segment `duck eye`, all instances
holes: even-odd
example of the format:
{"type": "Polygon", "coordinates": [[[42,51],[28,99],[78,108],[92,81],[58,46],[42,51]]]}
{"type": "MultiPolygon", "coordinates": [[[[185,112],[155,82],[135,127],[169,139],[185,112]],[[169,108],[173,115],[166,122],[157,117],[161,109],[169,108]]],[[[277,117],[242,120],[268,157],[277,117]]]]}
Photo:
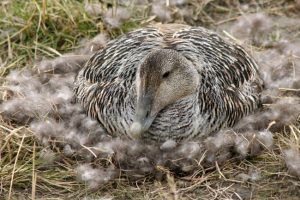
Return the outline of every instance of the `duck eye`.
{"type": "Polygon", "coordinates": [[[170,75],[170,71],[168,71],[163,74],[163,78],[166,78],[170,75]]]}

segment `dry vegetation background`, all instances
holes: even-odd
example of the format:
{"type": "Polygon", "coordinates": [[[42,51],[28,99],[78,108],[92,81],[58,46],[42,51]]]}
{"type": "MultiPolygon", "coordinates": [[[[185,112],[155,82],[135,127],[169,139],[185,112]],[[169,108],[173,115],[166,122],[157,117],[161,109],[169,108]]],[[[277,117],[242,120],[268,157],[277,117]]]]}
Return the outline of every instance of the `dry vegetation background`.
{"type": "Polygon", "coordinates": [[[0,113],[0,199],[300,199],[300,99],[300,0],[251,0],[247,1],[229,0],[222,1],[204,0],[117,0],[113,1],[71,0],[1,0],[0,5],[0,113]],[[88,118],[72,100],[72,82],[75,74],[92,53],[104,47],[109,40],[129,31],[157,22],[168,23],[181,23],[203,26],[214,30],[230,40],[242,45],[253,55],[260,67],[260,72],[266,84],[263,93],[264,109],[243,120],[232,130],[223,131],[203,141],[194,141],[177,144],[173,141],[155,145],[145,145],[140,142],[107,137],[93,120],[88,118]]]}

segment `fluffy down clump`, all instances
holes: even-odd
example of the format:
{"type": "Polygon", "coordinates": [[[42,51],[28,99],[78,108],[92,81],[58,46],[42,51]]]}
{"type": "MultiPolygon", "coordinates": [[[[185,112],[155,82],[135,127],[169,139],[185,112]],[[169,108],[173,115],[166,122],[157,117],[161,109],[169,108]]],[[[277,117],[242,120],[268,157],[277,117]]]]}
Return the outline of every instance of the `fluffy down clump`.
{"type": "Polygon", "coordinates": [[[159,2],[154,4],[153,4],[151,8],[151,13],[157,17],[160,21],[166,22],[170,22],[172,19],[172,14],[169,7],[164,3],[159,2]]]}
{"type": "Polygon", "coordinates": [[[252,43],[256,45],[261,45],[265,43],[267,38],[268,33],[270,33],[271,29],[271,20],[266,14],[262,13],[254,13],[256,14],[251,14],[242,16],[238,21],[239,22],[235,23],[231,29],[231,33],[243,41],[248,43],[252,43]]]}
{"type": "MultiPolygon", "coordinates": [[[[105,4],[101,3],[95,3],[85,2],[84,10],[91,16],[93,17],[97,17],[101,16],[104,20],[105,24],[110,28],[118,28],[126,22],[130,17],[132,12],[131,11],[124,7],[119,6],[113,9],[111,8],[105,9],[105,4]]],[[[125,3],[126,4],[129,2],[125,3]]]]}
{"type": "MultiPolygon", "coordinates": [[[[279,32],[278,25],[282,29],[289,24],[295,26],[296,23],[290,18],[285,18],[278,21],[277,18],[272,18],[261,13],[242,16],[232,27],[230,31],[233,36],[244,42],[264,48],[259,51],[251,51],[259,66],[259,71],[264,83],[264,89],[262,92],[262,103],[265,105],[263,109],[242,119],[234,128],[237,132],[247,132],[250,130],[262,130],[266,129],[272,132],[280,132],[284,126],[293,124],[300,117],[300,95],[299,91],[300,87],[300,51],[299,49],[300,41],[282,33],[281,37],[277,37],[279,32]]],[[[287,150],[284,153],[286,164],[290,172],[294,175],[298,175],[299,167],[299,156],[295,151],[287,150]]],[[[271,143],[271,134],[263,130],[261,137],[267,142],[267,148],[271,143]]],[[[241,142],[236,148],[243,155],[245,143],[241,142]]]]}
{"type": "Polygon", "coordinates": [[[116,177],[117,173],[116,170],[108,168],[103,169],[99,168],[94,168],[87,164],[82,164],[84,165],[79,165],[77,168],[78,178],[80,181],[84,181],[89,187],[94,189],[99,187],[104,184],[112,180],[116,177]]]}
{"type": "Polygon", "coordinates": [[[287,149],[289,150],[285,150],[284,153],[286,164],[288,168],[290,173],[293,175],[298,176],[300,179],[300,153],[293,149],[287,149]]]}
{"type": "Polygon", "coordinates": [[[17,124],[26,124],[34,131],[39,139],[46,145],[53,138],[68,142],[73,146],[85,144],[96,141],[103,132],[96,121],[87,117],[79,105],[73,103],[73,94],[72,90],[74,78],[77,72],[83,65],[92,53],[105,45],[105,37],[101,33],[89,42],[86,42],[84,47],[71,54],[67,54],[51,60],[41,60],[34,69],[26,69],[22,72],[18,71],[13,71],[6,77],[6,81],[2,87],[5,91],[1,94],[5,100],[0,106],[0,110],[3,118],[11,121],[17,124]]]}
{"type": "Polygon", "coordinates": [[[113,28],[117,28],[121,25],[127,20],[130,18],[130,12],[125,8],[119,7],[121,8],[113,9],[109,9],[105,12],[104,13],[104,18],[105,22],[113,28]]]}
{"type": "MultiPolygon", "coordinates": [[[[300,60],[299,41],[291,41],[284,39],[270,42],[268,38],[271,38],[270,27],[273,31],[276,25],[275,20],[272,20],[263,14],[256,14],[244,16],[232,27],[234,31],[238,26],[249,34],[244,37],[249,38],[258,34],[264,34],[265,38],[260,36],[264,43],[269,45],[262,51],[253,52],[254,57],[260,67],[259,71],[264,83],[264,89],[262,92],[262,103],[265,104],[264,110],[255,113],[242,120],[236,125],[236,129],[241,130],[245,129],[256,130],[261,130],[271,125],[270,130],[274,132],[280,130],[285,125],[293,124],[300,114],[300,101],[299,97],[300,79],[300,60]],[[244,27],[242,25],[247,25],[248,28],[244,27]]],[[[234,36],[235,36],[242,40],[243,38],[240,34],[233,32],[234,36]]]]}
{"type": "Polygon", "coordinates": [[[151,6],[151,14],[155,16],[157,21],[167,23],[174,22],[174,19],[180,19],[183,21],[190,21],[194,20],[193,11],[194,6],[189,1],[185,0],[174,0],[166,1],[154,0],[154,2],[151,6]]]}
{"type": "Polygon", "coordinates": [[[85,11],[90,15],[93,16],[97,16],[101,14],[102,12],[103,5],[100,3],[91,3],[86,1],[84,7],[85,11]]]}
{"type": "MultiPolygon", "coordinates": [[[[3,119],[18,125],[28,125],[45,147],[46,151],[41,153],[40,158],[45,161],[45,166],[49,167],[53,162],[57,162],[55,156],[55,151],[50,149],[54,143],[61,148],[64,155],[73,158],[80,158],[84,164],[77,167],[78,180],[85,181],[90,188],[97,188],[122,176],[126,176],[128,180],[138,180],[150,177],[160,179],[168,170],[177,175],[191,174],[200,169],[212,168],[225,162],[229,159],[242,159],[259,154],[263,149],[272,149],[273,143],[273,132],[280,130],[283,126],[293,123],[300,114],[299,87],[300,68],[299,51],[294,44],[288,41],[281,41],[270,49],[253,53],[260,67],[260,72],[265,83],[265,89],[262,94],[262,98],[265,105],[263,109],[243,119],[233,129],[223,130],[206,138],[199,140],[180,142],[169,140],[161,144],[150,144],[143,141],[115,138],[105,134],[96,121],[86,116],[80,105],[74,103],[72,89],[75,75],[93,52],[106,46],[106,36],[101,34],[90,41],[83,41],[81,49],[54,59],[41,61],[32,69],[25,69],[21,71],[11,71],[2,86],[1,95],[4,100],[0,105],[0,111],[3,119]],[[289,97],[284,98],[287,93],[289,97]]],[[[285,151],[286,165],[292,173],[299,175],[299,160],[295,152],[285,151]]],[[[241,174],[240,180],[253,181],[258,179],[258,174],[241,174]]],[[[254,34],[255,26],[250,24],[251,30],[246,30],[247,34],[254,34]]],[[[266,30],[262,27],[257,29],[259,35],[266,30]]],[[[120,22],[107,22],[114,26],[120,22]]],[[[262,16],[256,16],[254,20],[260,20],[262,16]]]]}

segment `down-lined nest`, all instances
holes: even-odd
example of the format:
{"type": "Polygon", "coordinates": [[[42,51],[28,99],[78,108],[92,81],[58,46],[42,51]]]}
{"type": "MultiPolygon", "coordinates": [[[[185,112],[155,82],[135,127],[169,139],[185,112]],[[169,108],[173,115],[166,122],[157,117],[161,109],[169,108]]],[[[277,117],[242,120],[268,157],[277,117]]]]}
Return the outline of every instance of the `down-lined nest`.
{"type": "MultiPolygon", "coordinates": [[[[69,198],[88,196],[86,191],[92,189],[97,197],[106,195],[121,198],[164,198],[177,199],[199,197],[204,199],[223,198],[249,199],[258,194],[262,197],[289,195],[299,197],[300,177],[300,132],[299,128],[300,104],[300,41],[287,38],[283,40],[271,38],[274,31],[284,27],[278,27],[277,19],[262,13],[242,16],[238,21],[223,28],[226,36],[245,46],[256,59],[260,68],[261,75],[265,82],[265,89],[262,94],[264,109],[245,118],[232,129],[224,130],[202,141],[192,141],[179,143],[169,140],[162,144],[145,144],[141,141],[137,141],[114,138],[104,134],[97,122],[85,115],[80,106],[73,102],[72,89],[75,75],[92,53],[105,46],[107,36],[100,34],[78,50],[60,57],[39,62],[32,68],[25,68],[21,71],[13,70],[5,77],[1,88],[3,101],[0,106],[2,119],[0,141],[0,161],[1,165],[0,178],[0,197],[17,197],[25,191],[33,198],[37,196],[49,197],[65,195],[69,198]],[[138,188],[144,189],[137,193],[138,188]],[[280,193],[287,190],[286,194],[280,193]]],[[[127,15],[116,21],[106,13],[105,18],[112,27],[117,27],[127,15]]],[[[172,18],[166,14],[158,17],[168,21],[172,18]]],[[[294,24],[292,19],[285,18],[286,22],[294,24]]],[[[154,15],[159,9],[152,6],[154,15]]],[[[96,15],[96,11],[90,11],[96,15]]]]}

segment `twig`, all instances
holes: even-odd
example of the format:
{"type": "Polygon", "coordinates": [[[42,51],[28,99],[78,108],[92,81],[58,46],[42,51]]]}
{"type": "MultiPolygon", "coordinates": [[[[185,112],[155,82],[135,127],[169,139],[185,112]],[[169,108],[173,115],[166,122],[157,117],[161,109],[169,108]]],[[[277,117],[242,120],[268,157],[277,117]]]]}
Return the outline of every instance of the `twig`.
{"type": "Polygon", "coordinates": [[[15,170],[17,163],[19,155],[20,152],[24,141],[25,135],[24,133],[21,141],[21,142],[19,146],[19,148],[17,152],[17,155],[16,155],[14,164],[12,173],[11,178],[10,186],[9,191],[8,199],[11,199],[12,191],[13,182],[14,178],[15,170]]]}

